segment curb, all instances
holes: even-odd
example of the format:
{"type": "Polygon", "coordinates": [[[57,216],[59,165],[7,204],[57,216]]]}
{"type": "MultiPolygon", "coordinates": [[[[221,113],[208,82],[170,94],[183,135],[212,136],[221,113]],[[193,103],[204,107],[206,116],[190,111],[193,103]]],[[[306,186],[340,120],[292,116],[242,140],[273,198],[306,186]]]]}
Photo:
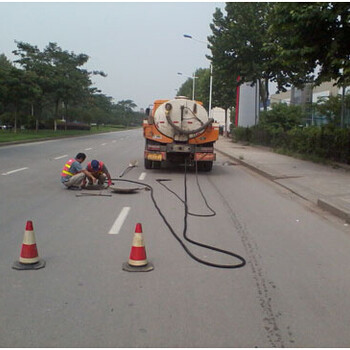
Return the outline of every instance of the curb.
{"type": "Polygon", "coordinates": [[[242,160],[223,151],[218,149],[219,148],[215,148],[215,150],[223,155],[228,157],[232,159],[241,165],[242,165],[265,177],[272,181],[274,181],[275,177],[267,172],[248,163],[242,160]]]}
{"type": "Polygon", "coordinates": [[[333,214],[346,221],[346,223],[350,223],[350,211],[346,211],[348,210],[342,208],[341,204],[341,200],[334,199],[332,204],[329,199],[322,198],[318,198],[317,205],[321,208],[333,214]],[[338,203],[334,203],[334,201],[336,202],[338,203]]]}
{"type": "Polygon", "coordinates": [[[62,136],[54,137],[50,137],[34,139],[24,140],[12,141],[4,142],[0,142],[0,147],[3,146],[15,145],[20,144],[32,143],[46,141],[56,140],[75,137],[81,137],[86,135],[70,135],[64,136],[64,135],[62,136]]]}
{"type": "Polygon", "coordinates": [[[45,141],[53,139],[52,140],[57,139],[55,138],[41,138],[43,139],[27,140],[14,141],[4,142],[0,142],[0,147],[5,146],[21,144],[31,143],[45,141]]]}
{"type": "Polygon", "coordinates": [[[132,130],[134,129],[126,129],[124,130],[108,131],[83,135],[65,135],[50,137],[33,139],[25,140],[12,141],[4,142],[0,142],[0,147],[3,146],[13,145],[29,143],[40,142],[45,141],[58,140],[68,138],[75,138],[96,135],[107,133],[111,133],[119,131],[123,131],[132,130]]]}

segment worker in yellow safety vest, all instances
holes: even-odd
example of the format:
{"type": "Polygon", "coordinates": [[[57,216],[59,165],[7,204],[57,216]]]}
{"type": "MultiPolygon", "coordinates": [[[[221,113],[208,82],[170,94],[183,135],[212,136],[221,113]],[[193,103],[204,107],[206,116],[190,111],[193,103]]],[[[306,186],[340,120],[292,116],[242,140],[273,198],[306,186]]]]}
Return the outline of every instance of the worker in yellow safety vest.
{"type": "Polygon", "coordinates": [[[78,153],[75,158],[72,158],[67,161],[64,166],[61,173],[61,182],[69,189],[80,189],[84,187],[86,180],[87,176],[92,183],[96,180],[91,173],[82,167],[81,163],[83,163],[87,156],[83,153],[78,153]]]}

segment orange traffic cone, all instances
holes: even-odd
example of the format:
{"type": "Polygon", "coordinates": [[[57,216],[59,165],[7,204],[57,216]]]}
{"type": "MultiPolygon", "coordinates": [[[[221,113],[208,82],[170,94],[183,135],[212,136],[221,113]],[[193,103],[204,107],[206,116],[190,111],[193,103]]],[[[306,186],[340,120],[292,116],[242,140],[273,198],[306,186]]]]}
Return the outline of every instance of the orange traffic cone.
{"type": "Polygon", "coordinates": [[[145,246],[142,234],[142,227],[141,223],[137,223],[136,226],[134,235],[130,254],[128,262],[123,264],[123,270],[132,272],[139,271],[145,272],[153,270],[154,266],[147,261],[145,246]]]}
{"type": "Polygon", "coordinates": [[[32,221],[27,221],[26,227],[23,240],[19,261],[14,262],[12,268],[19,270],[26,270],[39,269],[45,267],[45,261],[39,258],[36,244],[32,221]]]}

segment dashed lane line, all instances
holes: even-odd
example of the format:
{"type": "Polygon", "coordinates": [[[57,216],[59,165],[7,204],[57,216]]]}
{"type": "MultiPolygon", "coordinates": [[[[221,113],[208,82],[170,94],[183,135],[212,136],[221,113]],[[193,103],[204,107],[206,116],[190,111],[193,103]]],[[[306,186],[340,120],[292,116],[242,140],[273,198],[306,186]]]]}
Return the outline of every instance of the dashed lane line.
{"type": "Polygon", "coordinates": [[[69,156],[67,154],[65,155],[59,156],[54,158],[55,160],[59,160],[59,159],[69,156]]]}
{"type": "Polygon", "coordinates": [[[86,148],[85,151],[93,150],[92,149],[92,148],[86,148]]]}
{"type": "Polygon", "coordinates": [[[130,207],[124,207],[121,211],[119,215],[115,221],[113,225],[108,233],[111,234],[118,234],[128,214],[130,210],[130,207]]]}
{"type": "Polygon", "coordinates": [[[146,172],[142,172],[140,176],[139,175],[139,180],[144,180],[146,176],[146,172]]]}
{"type": "Polygon", "coordinates": [[[26,167],[23,167],[25,168],[21,168],[6,172],[7,173],[3,173],[0,175],[8,175],[18,172],[28,169],[30,168],[26,167]]]}

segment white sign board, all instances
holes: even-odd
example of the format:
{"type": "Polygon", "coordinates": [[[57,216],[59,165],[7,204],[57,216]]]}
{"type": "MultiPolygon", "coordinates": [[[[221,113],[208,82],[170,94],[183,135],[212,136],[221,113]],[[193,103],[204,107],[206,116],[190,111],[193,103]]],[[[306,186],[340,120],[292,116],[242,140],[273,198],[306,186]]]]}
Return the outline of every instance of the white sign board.
{"type": "Polygon", "coordinates": [[[236,126],[249,127],[257,124],[259,115],[259,86],[257,83],[251,87],[252,82],[248,82],[241,85],[236,93],[238,93],[237,100],[237,104],[236,108],[238,109],[236,115],[236,126]]]}

